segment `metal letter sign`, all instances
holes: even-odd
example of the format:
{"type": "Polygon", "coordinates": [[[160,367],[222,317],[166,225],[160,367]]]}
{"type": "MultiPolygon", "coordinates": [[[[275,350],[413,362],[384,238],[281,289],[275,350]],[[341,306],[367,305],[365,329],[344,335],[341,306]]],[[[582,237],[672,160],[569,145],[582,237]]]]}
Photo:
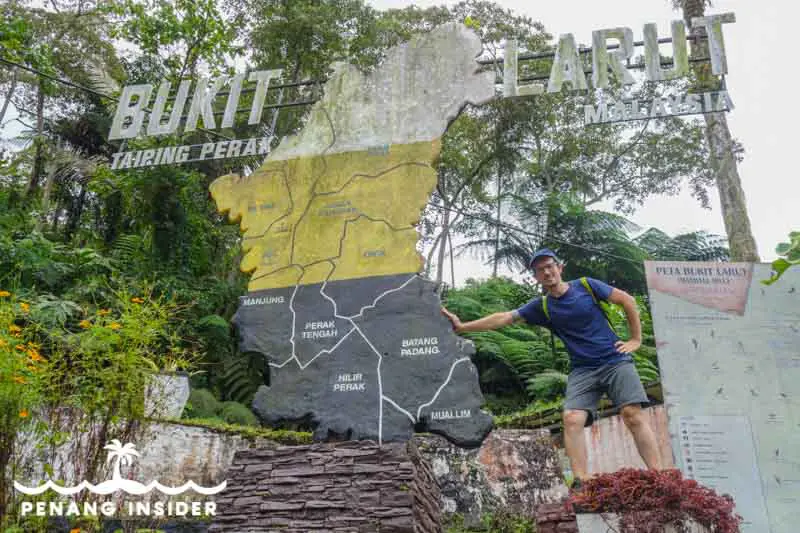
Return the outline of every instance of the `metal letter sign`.
{"type": "MultiPolygon", "coordinates": [[[[281,76],[282,69],[237,74],[229,78],[185,80],[178,85],[171,109],[166,110],[173,84],[162,80],[156,92],[151,84],[132,85],[124,87],[109,133],[109,141],[133,139],[142,136],[174,135],[178,133],[181,118],[185,116],[184,133],[196,131],[202,126],[208,130],[233,127],[241,92],[253,92],[247,125],[260,124],[270,81],[281,76]],[[216,113],[214,103],[225,85],[228,89],[224,112],[216,113]],[[154,93],[152,109],[148,106],[154,93]]],[[[662,66],[656,23],[644,24],[644,42],[634,43],[633,31],[628,26],[595,30],[592,35],[592,87],[601,91],[610,87],[610,71],[619,84],[627,88],[637,82],[629,69],[644,67],[645,79],[651,82],[672,81],[686,76],[690,73],[686,38],[687,30],[683,21],[677,19],[671,23],[673,63],[668,69],[662,66]],[[631,65],[635,47],[644,45],[644,65],[631,65]],[[613,51],[609,49],[609,41],[616,41],[613,51]]],[[[634,98],[611,101],[607,98],[594,105],[583,105],[586,125],[684,115],[730,111],[733,105],[726,89],[714,92],[677,94],[644,100],[634,98]]],[[[580,55],[589,51],[579,49],[572,33],[560,35],[553,54],[534,54],[535,58],[554,57],[546,86],[540,82],[518,86],[518,61],[532,57],[519,57],[517,41],[509,40],[505,43],[503,86],[503,97],[528,96],[560,92],[567,83],[572,91],[590,90],[580,55]]],[[[199,144],[113,153],[111,169],[131,169],[159,165],[269,154],[271,137],[259,137],[199,144]]],[[[728,71],[722,25],[736,22],[733,12],[692,18],[692,27],[707,29],[712,74],[723,77],[728,71]]],[[[286,104],[291,105],[312,103],[308,101],[286,104]]]]}
{"type": "MultiPolygon", "coordinates": [[[[187,109],[187,101],[192,83],[189,79],[179,84],[171,110],[167,115],[166,108],[172,85],[169,81],[161,81],[148,117],[148,105],[154,89],[149,83],[124,87],[109,133],[109,140],[123,140],[146,136],[171,135],[177,133],[182,115],[186,110],[185,132],[197,131],[200,123],[207,129],[232,128],[246,74],[238,74],[229,79],[220,78],[213,80],[202,78],[195,83],[192,98],[187,109]],[[217,125],[214,114],[213,104],[219,92],[226,84],[230,88],[221,123],[217,125]],[[144,125],[146,117],[148,121],[145,130],[144,125]]],[[[251,138],[193,145],[164,147],[153,149],[113,153],[111,169],[129,169],[168,164],[268,154],[270,145],[270,138],[251,138]]],[[[248,120],[249,125],[258,124],[261,120],[266,95],[271,80],[280,77],[282,69],[251,72],[247,80],[255,84],[253,101],[248,120]]]]}
{"type": "MultiPolygon", "coordinates": [[[[662,67],[656,23],[644,24],[644,43],[634,43],[632,29],[625,27],[611,28],[594,31],[592,37],[592,83],[595,89],[607,89],[610,83],[609,70],[622,86],[629,86],[637,82],[627,66],[634,55],[634,46],[644,44],[644,67],[646,80],[652,82],[670,81],[686,76],[690,73],[685,22],[677,19],[671,23],[673,62],[671,69],[662,67]],[[609,51],[607,42],[611,39],[619,42],[614,51],[609,51]]],[[[596,106],[584,105],[586,125],[673,116],[728,111],[733,110],[733,104],[726,90],[698,94],[686,93],[671,96],[657,97],[652,100],[605,101],[596,106]]],[[[574,34],[562,34],[559,39],[546,89],[548,93],[560,92],[565,82],[569,82],[572,91],[589,91],[574,34]]],[[[734,13],[692,18],[692,26],[707,28],[712,74],[725,75],[728,71],[722,25],[735,22],[734,13]]],[[[518,46],[516,40],[507,40],[505,45],[503,91],[503,97],[527,96],[545,93],[545,87],[540,84],[518,85],[518,46]]]]}

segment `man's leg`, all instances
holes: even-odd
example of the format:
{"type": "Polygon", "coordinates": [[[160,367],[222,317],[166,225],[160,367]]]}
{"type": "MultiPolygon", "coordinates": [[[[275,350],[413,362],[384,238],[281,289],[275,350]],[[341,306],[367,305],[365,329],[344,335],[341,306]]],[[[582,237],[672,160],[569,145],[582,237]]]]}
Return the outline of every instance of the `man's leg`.
{"type": "Polygon", "coordinates": [[[568,378],[564,413],[563,414],[565,450],[570,461],[574,479],[586,479],[588,475],[588,457],[585,439],[584,427],[591,424],[590,416],[596,409],[603,391],[596,369],[573,369],[568,378]]]}
{"type": "Polygon", "coordinates": [[[649,402],[633,362],[626,361],[613,365],[609,365],[604,380],[608,386],[608,394],[614,405],[621,407],[621,415],[626,426],[631,432],[640,455],[649,469],[662,469],[661,460],[656,437],[649,423],[647,415],[641,406],[649,402]]]}
{"type": "Polygon", "coordinates": [[[586,479],[588,476],[588,456],[585,441],[584,429],[588,416],[588,412],[583,410],[565,410],[563,415],[564,429],[564,442],[567,455],[570,461],[571,468],[574,478],[579,479],[586,479]]]}
{"type": "Polygon", "coordinates": [[[621,413],[622,417],[626,425],[631,432],[640,455],[648,468],[658,470],[662,469],[661,459],[655,434],[650,425],[646,414],[639,404],[631,404],[623,406],[621,413]]]}

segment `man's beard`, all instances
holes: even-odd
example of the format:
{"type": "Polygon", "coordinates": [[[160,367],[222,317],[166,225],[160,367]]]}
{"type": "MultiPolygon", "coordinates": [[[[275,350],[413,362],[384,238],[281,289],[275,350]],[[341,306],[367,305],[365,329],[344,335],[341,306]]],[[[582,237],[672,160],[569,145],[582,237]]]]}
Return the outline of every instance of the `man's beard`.
{"type": "Polygon", "coordinates": [[[552,280],[548,282],[542,282],[543,289],[544,288],[549,290],[558,286],[559,284],[559,280],[555,279],[552,280]]]}

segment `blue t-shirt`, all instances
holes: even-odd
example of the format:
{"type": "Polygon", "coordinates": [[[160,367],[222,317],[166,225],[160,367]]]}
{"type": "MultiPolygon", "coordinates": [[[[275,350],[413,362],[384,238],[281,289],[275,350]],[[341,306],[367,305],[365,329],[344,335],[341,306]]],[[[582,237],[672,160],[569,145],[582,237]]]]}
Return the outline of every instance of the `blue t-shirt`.
{"type": "MultiPolygon", "coordinates": [[[[518,314],[529,324],[546,327],[562,340],[570,356],[572,368],[595,368],[608,364],[632,359],[630,355],[618,352],[614,344],[620,340],[610,327],[603,312],[579,279],[568,282],[569,288],[561,297],[548,296],[547,301],[550,321],[543,312],[542,298],[536,298],[517,310],[518,314]]],[[[613,288],[607,284],[591,278],[586,278],[598,300],[607,300],[613,288]]]]}

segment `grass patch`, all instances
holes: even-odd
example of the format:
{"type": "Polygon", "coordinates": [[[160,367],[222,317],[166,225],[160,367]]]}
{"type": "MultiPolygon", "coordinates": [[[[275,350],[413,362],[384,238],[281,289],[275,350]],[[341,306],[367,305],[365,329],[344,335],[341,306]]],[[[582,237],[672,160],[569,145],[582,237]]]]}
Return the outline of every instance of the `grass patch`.
{"type": "Polygon", "coordinates": [[[558,399],[550,402],[538,401],[534,402],[523,410],[503,415],[494,416],[494,424],[496,428],[519,429],[533,429],[559,422],[561,421],[564,399],[558,399]]]}

